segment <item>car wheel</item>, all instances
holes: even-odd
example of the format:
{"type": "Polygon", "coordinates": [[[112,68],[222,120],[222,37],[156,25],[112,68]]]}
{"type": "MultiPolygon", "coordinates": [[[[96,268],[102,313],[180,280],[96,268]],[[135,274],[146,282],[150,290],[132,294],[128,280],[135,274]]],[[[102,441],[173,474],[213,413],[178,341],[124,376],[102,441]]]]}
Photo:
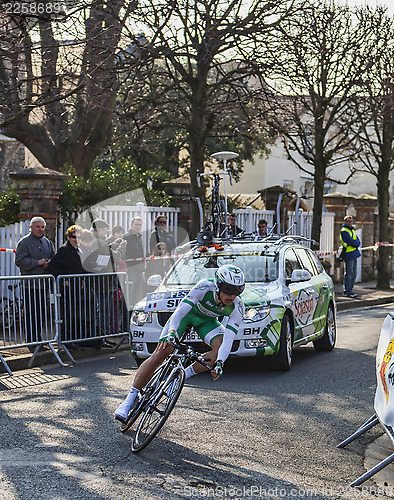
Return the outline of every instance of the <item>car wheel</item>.
{"type": "Polygon", "coordinates": [[[326,323],[323,336],[313,342],[314,347],[316,351],[329,351],[333,349],[335,345],[336,339],[336,322],[335,318],[334,307],[332,303],[330,303],[328,309],[326,319],[326,323]]]}
{"type": "Polygon", "coordinates": [[[286,371],[290,370],[292,362],[293,348],[293,327],[292,322],[288,314],[284,314],[281,326],[280,339],[280,345],[278,353],[273,357],[272,362],[272,368],[276,370],[286,371]]]}

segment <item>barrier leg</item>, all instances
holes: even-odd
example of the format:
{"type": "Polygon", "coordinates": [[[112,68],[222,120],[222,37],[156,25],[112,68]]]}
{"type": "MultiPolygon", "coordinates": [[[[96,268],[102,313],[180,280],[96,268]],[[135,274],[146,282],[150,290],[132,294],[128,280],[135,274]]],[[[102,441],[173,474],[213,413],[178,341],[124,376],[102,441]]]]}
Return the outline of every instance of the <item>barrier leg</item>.
{"type": "Polygon", "coordinates": [[[379,423],[379,420],[375,413],[374,415],[369,418],[359,429],[346,439],[339,444],[338,443],[337,448],[342,448],[346,446],[353,441],[370,429],[379,423]]]}
{"type": "Polygon", "coordinates": [[[361,476],[352,483],[351,484],[352,487],[361,485],[363,483],[368,479],[388,465],[391,464],[394,460],[394,453],[382,461],[363,475],[361,476]]]}
{"type": "Polygon", "coordinates": [[[0,359],[3,364],[5,367],[5,368],[11,377],[13,375],[8,365],[1,354],[0,352],[0,359]]]}
{"type": "Polygon", "coordinates": [[[125,341],[126,341],[127,337],[128,334],[125,334],[121,339],[115,346],[112,351],[112,352],[116,352],[125,341]]]}
{"type": "MultiPolygon", "coordinates": [[[[59,344],[59,349],[63,349],[66,354],[69,358],[72,363],[76,364],[76,361],[67,348],[65,344],[61,344],[60,346],[59,344]]],[[[63,365],[64,367],[64,363],[62,363],[63,365]]]]}
{"type": "MultiPolygon", "coordinates": [[[[51,343],[52,342],[48,342],[49,347],[60,365],[62,366],[66,366],[65,365],[51,343]]],[[[29,369],[32,365],[35,359],[37,354],[40,350],[41,346],[45,344],[38,344],[36,347],[32,356],[28,363],[28,365],[29,369]]]]}

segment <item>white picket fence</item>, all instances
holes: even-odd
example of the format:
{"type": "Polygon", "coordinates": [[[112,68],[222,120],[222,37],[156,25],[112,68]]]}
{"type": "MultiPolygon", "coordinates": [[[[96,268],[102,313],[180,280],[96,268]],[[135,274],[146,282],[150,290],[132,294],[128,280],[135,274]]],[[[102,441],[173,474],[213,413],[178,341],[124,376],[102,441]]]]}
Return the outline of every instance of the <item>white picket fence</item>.
{"type": "Polygon", "coordinates": [[[16,247],[16,245],[20,238],[29,233],[29,221],[24,221],[12,225],[0,228],[0,276],[19,276],[19,269],[15,264],[15,255],[13,251],[16,247]]]}
{"type": "MultiPolygon", "coordinates": [[[[335,248],[334,241],[334,222],[335,214],[332,212],[322,212],[322,222],[320,240],[319,251],[321,255],[326,254],[332,254],[335,248]]],[[[289,234],[296,235],[300,235],[311,239],[312,224],[313,212],[304,212],[300,210],[297,218],[295,212],[288,212],[289,221],[288,222],[288,226],[290,229],[289,234]]]]}

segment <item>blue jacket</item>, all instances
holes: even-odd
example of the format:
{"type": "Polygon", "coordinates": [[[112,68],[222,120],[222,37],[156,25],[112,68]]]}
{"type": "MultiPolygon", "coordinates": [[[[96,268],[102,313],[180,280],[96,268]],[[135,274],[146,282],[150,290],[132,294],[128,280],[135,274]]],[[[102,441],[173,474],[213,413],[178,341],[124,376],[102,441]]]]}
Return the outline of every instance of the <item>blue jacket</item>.
{"type": "Polygon", "coordinates": [[[341,243],[346,249],[345,258],[344,257],[345,262],[347,261],[354,260],[361,256],[361,254],[358,248],[361,244],[359,239],[356,235],[353,227],[349,228],[346,224],[343,224],[342,228],[340,233],[341,243]]]}

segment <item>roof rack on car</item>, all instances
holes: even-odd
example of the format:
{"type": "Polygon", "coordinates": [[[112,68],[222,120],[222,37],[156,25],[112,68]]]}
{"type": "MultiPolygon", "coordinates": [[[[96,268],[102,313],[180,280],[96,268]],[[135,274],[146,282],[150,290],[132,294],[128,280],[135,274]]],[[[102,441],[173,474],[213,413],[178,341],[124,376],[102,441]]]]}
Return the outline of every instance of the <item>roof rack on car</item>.
{"type": "Polygon", "coordinates": [[[279,236],[281,237],[277,240],[277,244],[280,244],[287,241],[305,241],[309,242],[313,244],[316,244],[316,241],[314,239],[305,237],[300,235],[285,235],[283,236],[279,236]]]}

